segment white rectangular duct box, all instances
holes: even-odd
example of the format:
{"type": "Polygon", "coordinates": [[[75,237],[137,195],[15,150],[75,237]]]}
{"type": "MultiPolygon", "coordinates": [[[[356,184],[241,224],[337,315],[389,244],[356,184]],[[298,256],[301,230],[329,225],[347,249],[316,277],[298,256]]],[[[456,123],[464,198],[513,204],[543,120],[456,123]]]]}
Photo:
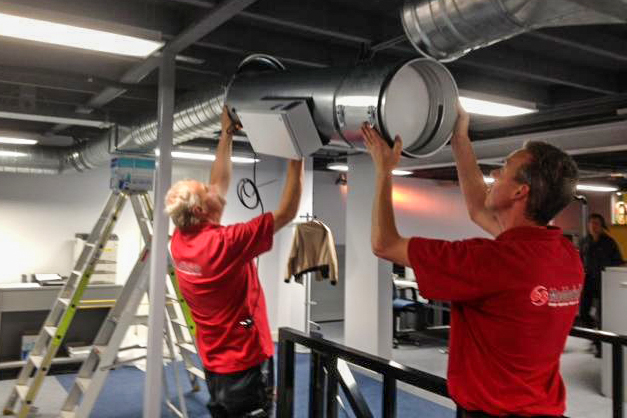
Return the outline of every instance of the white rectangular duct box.
{"type": "Polygon", "coordinates": [[[256,153],[291,159],[299,159],[309,156],[320,149],[324,145],[318,133],[308,107],[305,101],[280,102],[272,100],[273,101],[261,102],[260,108],[252,109],[238,109],[237,114],[247,135],[252,147],[256,153]]]}

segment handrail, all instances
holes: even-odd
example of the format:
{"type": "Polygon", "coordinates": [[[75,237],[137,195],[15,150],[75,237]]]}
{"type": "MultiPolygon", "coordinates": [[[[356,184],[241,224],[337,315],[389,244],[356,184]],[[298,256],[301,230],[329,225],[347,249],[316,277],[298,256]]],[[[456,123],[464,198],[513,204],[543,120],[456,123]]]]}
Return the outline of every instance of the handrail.
{"type": "MultiPolygon", "coordinates": [[[[309,414],[310,418],[337,418],[337,402],[338,384],[342,388],[357,417],[367,417],[372,415],[365,405],[346,362],[359,366],[383,375],[383,406],[382,417],[387,418],[394,417],[396,412],[396,382],[400,381],[444,397],[450,398],[444,378],[377,356],[289,328],[279,328],[278,390],[277,418],[292,418],[294,410],[295,343],[311,349],[311,368],[309,414]]],[[[623,354],[623,346],[627,346],[627,336],[588,328],[573,327],[570,332],[571,336],[612,344],[612,372],[613,418],[623,418],[624,383],[623,354]]],[[[439,330],[446,329],[439,326],[439,330]]]]}
{"type": "MultiPolygon", "coordinates": [[[[279,356],[277,418],[293,417],[294,387],[294,366],[295,354],[294,345],[299,344],[312,350],[312,369],[310,385],[310,415],[315,418],[323,416],[325,397],[318,389],[326,386],[319,380],[324,378],[323,366],[327,371],[326,417],[337,417],[336,404],[337,384],[341,384],[350,403],[355,399],[357,404],[360,395],[356,393],[351,394],[346,386],[351,386],[346,376],[348,368],[341,362],[348,362],[383,375],[383,418],[395,417],[396,382],[400,381],[450,399],[445,379],[396,362],[320,338],[315,338],[300,331],[290,328],[279,328],[279,356]]],[[[368,416],[363,413],[356,416],[368,416]]]]}

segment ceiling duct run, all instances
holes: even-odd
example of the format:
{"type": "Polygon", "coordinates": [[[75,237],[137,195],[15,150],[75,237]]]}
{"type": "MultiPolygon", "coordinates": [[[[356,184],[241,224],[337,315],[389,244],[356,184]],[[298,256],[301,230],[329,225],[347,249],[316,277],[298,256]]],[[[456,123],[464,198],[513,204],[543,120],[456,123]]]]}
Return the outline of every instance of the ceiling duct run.
{"type": "MultiPolygon", "coordinates": [[[[118,150],[132,152],[152,150],[158,141],[158,128],[156,118],[150,118],[129,128],[121,127],[115,127],[109,130],[98,139],[66,149],[43,147],[12,147],[0,146],[0,172],[9,172],[43,174],[57,174],[67,171],[82,171],[109,164],[111,157],[110,148],[116,141],[118,150]],[[25,156],[2,156],[3,151],[26,154],[25,156]]],[[[214,93],[186,101],[175,108],[174,121],[174,145],[200,137],[210,137],[220,130],[220,120],[224,99],[224,92],[214,93]]]]}
{"type": "MultiPolygon", "coordinates": [[[[617,18],[595,11],[595,0],[407,0],[401,11],[402,22],[408,37],[419,51],[428,56],[441,60],[453,60],[472,50],[484,47],[527,31],[544,27],[584,24],[618,23],[617,18]]],[[[128,151],[149,150],[157,143],[157,123],[155,117],[130,128],[118,128],[110,130],[100,138],[65,150],[42,147],[21,148],[0,146],[0,171],[51,174],[74,170],[82,171],[107,164],[111,157],[109,152],[112,136],[116,136],[119,149],[128,151]],[[2,150],[28,154],[21,157],[3,156],[2,150]]],[[[220,115],[224,100],[224,92],[209,94],[196,100],[176,106],[174,120],[174,145],[197,137],[210,136],[220,129],[220,115]]]]}
{"type": "Polygon", "coordinates": [[[597,0],[416,0],[406,0],[401,12],[401,18],[406,35],[417,50],[427,56],[443,61],[452,61],[475,49],[479,49],[523,33],[540,28],[575,25],[621,23],[619,18],[598,12],[597,0]]]}

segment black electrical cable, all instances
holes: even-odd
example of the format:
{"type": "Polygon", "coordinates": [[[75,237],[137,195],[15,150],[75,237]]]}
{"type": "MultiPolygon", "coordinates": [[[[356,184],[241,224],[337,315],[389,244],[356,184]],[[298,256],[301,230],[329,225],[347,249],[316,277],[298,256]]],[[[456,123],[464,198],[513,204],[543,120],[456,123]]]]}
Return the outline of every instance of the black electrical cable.
{"type": "MultiPolygon", "coordinates": [[[[254,159],[253,168],[253,176],[252,180],[249,178],[244,178],[239,181],[237,185],[237,195],[242,205],[249,209],[253,210],[260,206],[262,215],[265,213],[263,202],[257,186],[257,154],[252,155],[254,159]],[[249,199],[254,199],[252,203],[248,203],[249,199]]],[[[259,290],[254,304],[250,311],[250,318],[240,323],[246,328],[250,328],[254,323],[253,316],[258,307],[261,293],[261,284],[259,281],[259,290]]],[[[257,269],[259,269],[259,257],[257,257],[257,269]]]]}
{"type": "Polygon", "coordinates": [[[254,154],[253,173],[253,179],[248,178],[244,178],[239,181],[237,185],[237,196],[241,203],[247,208],[253,210],[260,206],[262,214],[265,213],[264,205],[257,186],[256,176],[257,166],[257,161],[256,154],[254,154]],[[252,199],[254,199],[251,204],[248,202],[252,199]]]}

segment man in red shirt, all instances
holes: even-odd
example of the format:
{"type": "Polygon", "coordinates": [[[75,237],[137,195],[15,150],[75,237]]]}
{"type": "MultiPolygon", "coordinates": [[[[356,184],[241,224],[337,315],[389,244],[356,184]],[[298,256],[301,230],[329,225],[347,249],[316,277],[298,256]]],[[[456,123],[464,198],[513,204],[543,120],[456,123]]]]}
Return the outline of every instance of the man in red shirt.
{"type": "Polygon", "coordinates": [[[558,148],[542,142],[530,142],[507,158],[504,166],[492,172],[495,182],[489,189],[485,184],[468,136],[469,116],[460,107],[457,125],[451,141],[456,160],[460,184],[471,219],[496,239],[468,239],[454,242],[417,237],[405,238],[398,234],[393,213],[391,171],[399,161],[402,144],[399,137],[391,149],[373,128],[365,124],[362,130],[376,169],[377,177],[372,219],[372,248],[376,256],[414,268],[421,296],[431,299],[451,301],[451,326],[448,383],[450,395],[466,417],[515,416],[561,416],[565,409],[565,389],[559,370],[560,357],[575,317],[583,279],[583,272],[577,251],[559,230],[546,224],[572,200],[577,178],[577,167],[571,158],[558,148]]]}
{"type": "Polygon", "coordinates": [[[166,210],[176,226],[171,242],[171,251],[181,291],[191,309],[197,328],[197,340],[199,355],[202,361],[211,398],[208,407],[213,418],[258,416],[269,416],[273,407],[274,378],[272,361],[274,350],[268,322],[265,298],[258,276],[255,258],[272,248],[274,234],[296,216],[302,191],[303,161],[289,161],[287,177],[279,207],[276,211],[264,214],[247,222],[224,226],[220,224],[231,176],[232,135],[235,128],[225,109],[222,116],[222,130],[208,185],[194,180],[184,180],[173,185],[166,197],[166,210]]]}

